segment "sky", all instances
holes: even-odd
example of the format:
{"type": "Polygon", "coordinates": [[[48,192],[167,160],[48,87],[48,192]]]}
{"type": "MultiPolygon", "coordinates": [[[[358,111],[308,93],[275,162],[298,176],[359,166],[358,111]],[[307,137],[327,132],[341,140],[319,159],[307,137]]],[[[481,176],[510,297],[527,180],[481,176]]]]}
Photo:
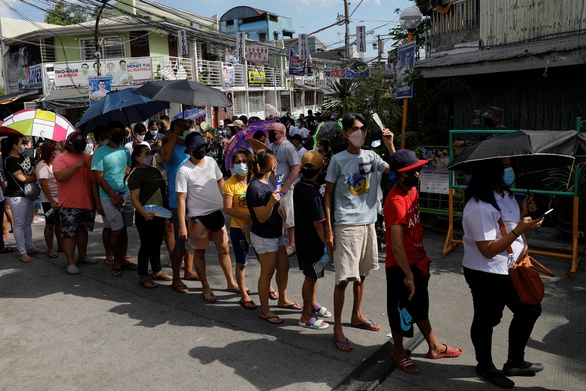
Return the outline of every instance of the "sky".
{"type": "MultiPolygon", "coordinates": [[[[259,0],[255,1],[247,0],[216,0],[212,1],[200,0],[189,0],[180,3],[176,0],[153,0],[175,8],[210,17],[216,14],[220,16],[235,6],[249,6],[291,18],[294,25],[295,34],[310,33],[335,22],[338,14],[344,15],[344,0],[259,0]]],[[[414,1],[406,0],[351,0],[349,10],[351,14],[350,35],[355,34],[357,25],[366,25],[368,50],[364,58],[368,59],[376,57],[378,52],[371,47],[378,33],[384,41],[389,30],[398,24],[398,15],[393,12],[396,8],[402,9],[414,5],[414,1]]],[[[0,15],[22,19],[27,18],[36,21],[43,21],[44,13],[18,0],[0,0],[0,15]],[[12,13],[4,4],[8,4],[19,11],[21,15],[12,13]]],[[[344,45],[344,25],[330,28],[316,35],[330,50],[344,45]]],[[[390,50],[390,41],[386,41],[384,52],[390,50]]],[[[43,2],[35,2],[45,8],[43,2]]]]}

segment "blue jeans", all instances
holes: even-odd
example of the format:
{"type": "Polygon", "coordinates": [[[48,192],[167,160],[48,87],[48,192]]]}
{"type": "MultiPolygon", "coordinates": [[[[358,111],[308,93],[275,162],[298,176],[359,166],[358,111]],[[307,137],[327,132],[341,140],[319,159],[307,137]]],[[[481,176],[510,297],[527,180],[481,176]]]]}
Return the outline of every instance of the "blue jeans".
{"type": "Polygon", "coordinates": [[[244,234],[242,230],[238,228],[230,227],[230,240],[231,240],[236,259],[236,265],[243,267],[247,265],[248,261],[249,244],[247,242],[244,234]]]}

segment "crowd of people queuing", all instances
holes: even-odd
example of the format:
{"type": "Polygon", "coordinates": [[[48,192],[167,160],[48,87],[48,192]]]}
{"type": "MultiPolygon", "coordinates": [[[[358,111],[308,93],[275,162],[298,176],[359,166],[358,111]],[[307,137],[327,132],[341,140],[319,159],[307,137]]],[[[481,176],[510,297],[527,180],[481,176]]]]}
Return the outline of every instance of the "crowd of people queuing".
{"type": "MultiPolygon", "coordinates": [[[[413,324],[418,326],[428,345],[427,359],[461,356],[462,350],[437,341],[430,322],[428,286],[431,260],[424,251],[417,186],[422,167],[427,163],[408,150],[395,151],[393,132],[384,128],[381,138],[390,156],[387,162],[374,151],[362,148],[368,131],[366,118],[359,114],[348,114],[341,119],[342,135],[347,141],[347,148],[332,156],[327,139],[318,137],[318,119],[311,111],[295,120],[289,114],[269,125],[268,134],[261,130],[252,136],[262,147],[237,149],[230,157],[232,171],[224,173],[222,152],[237,133],[259,118],[222,119],[215,136],[186,119],[151,121],[130,126],[116,121],[95,130],[91,144],[81,131],[71,133],[63,143],[45,140],[39,150],[38,163],[25,152],[26,138],[12,135],[2,139],[3,174],[0,219],[12,227],[17,249],[7,247],[1,238],[0,253],[17,252],[19,261],[30,263],[32,254],[43,254],[56,259],[64,251],[67,274],[79,274],[78,263],[99,263],[87,254],[88,232],[93,231],[96,212],[102,216],[104,256],[114,278],[129,270],[137,270],[139,284],[146,289],[157,288],[157,281],[168,281],[177,293],[189,292],[184,280],[200,281],[204,301],[217,301],[206,271],[206,250],[213,241],[228,290],[240,295],[239,305],[251,311],[260,307],[258,318],[273,325],[285,322],[270,308],[271,299],[280,307],[300,311],[299,326],[320,331],[331,326],[324,320],[333,317],[333,342],[341,353],[354,350],[341,325],[346,289],[351,282],[353,298],[349,326],[377,333],[383,326],[362,313],[362,300],[370,272],[379,269],[376,231],[377,205],[383,201],[386,238],[387,311],[393,342],[391,358],[402,372],[415,375],[421,372],[403,346],[403,337],[413,337],[413,324]],[[46,218],[44,236],[47,250],[35,247],[31,227],[35,205],[27,187],[39,182],[41,204],[46,218]],[[324,269],[317,266],[325,259],[334,259],[333,313],[320,304],[316,296],[317,281],[324,276],[324,269]],[[288,297],[289,257],[296,253],[303,276],[302,306],[288,297]],[[258,304],[253,300],[245,275],[251,249],[256,253],[261,270],[257,285],[258,304]],[[135,264],[128,252],[128,229],[135,224],[141,241],[135,264]],[[381,176],[393,172],[396,183],[384,201],[379,195],[381,176]],[[164,242],[173,274],[164,273],[160,250],[164,242]],[[170,219],[159,217],[150,206],[169,209],[170,219]],[[213,140],[217,149],[217,160],[208,155],[213,140]],[[236,259],[234,274],[229,244],[236,259]],[[224,216],[230,216],[229,233],[224,216]]],[[[521,304],[508,277],[508,248],[518,255],[524,247],[522,234],[539,226],[543,220],[523,216],[536,207],[529,196],[519,206],[509,191],[510,158],[480,165],[471,178],[464,215],[464,275],[471,290],[474,307],[471,335],[478,363],[477,374],[489,382],[507,389],[515,385],[507,376],[534,376],[544,365],[525,361],[524,350],[542,307],[521,304]],[[510,327],[508,359],[501,372],[495,367],[491,353],[492,329],[500,322],[505,305],[515,314],[510,327]],[[504,237],[498,227],[501,218],[509,233],[504,237]]]]}

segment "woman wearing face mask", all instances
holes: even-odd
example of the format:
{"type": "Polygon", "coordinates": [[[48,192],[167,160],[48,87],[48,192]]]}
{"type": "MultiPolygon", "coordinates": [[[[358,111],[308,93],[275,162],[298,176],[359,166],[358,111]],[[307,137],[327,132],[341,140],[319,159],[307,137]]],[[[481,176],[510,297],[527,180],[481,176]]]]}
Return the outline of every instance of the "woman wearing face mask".
{"type": "Polygon", "coordinates": [[[463,215],[464,243],[463,269],[465,278],[471,290],[474,309],[474,315],[470,331],[477,362],[476,371],[478,375],[487,381],[503,388],[513,388],[515,383],[506,376],[533,376],[544,368],[542,364],[524,361],[525,348],[535,323],[541,313],[541,305],[528,305],[521,303],[509,277],[509,268],[511,264],[508,253],[509,246],[514,253],[512,259],[516,260],[524,248],[524,234],[542,225],[543,218],[535,220],[525,216],[536,208],[530,195],[523,200],[520,207],[509,188],[516,178],[509,157],[478,162],[475,166],[466,193],[466,204],[463,215]],[[505,305],[513,312],[513,319],[508,329],[509,337],[508,358],[501,373],[494,365],[491,352],[493,328],[500,323],[505,305]],[[500,228],[501,221],[507,233],[503,235],[500,228]]]}
{"type": "Polygon", "coordinates": [[[162,140],[165,136],[159,132],[159,125],[156,121],[152,120],[148,124],[147,129],[148,127],[148,132],[146,132],[144,140],[150,145],[154,153],[158,151],[162,146],[162,140]]]}
{"type": "Polygon", "coordinates": [[[225,213],[231,216],[230,229],[230,238],[236,258],[236,279],[241,297],[239,304],[245,308],[250,309],[256,309],[257,305],[249,297],[245,282],[245,268],[248,262],[249,243],[248,243],[245,230],[247,230],[249,235],[252,222],[246,200],[246,193],[251,174],[253,156],[251,152],[246,149],[239,149],[233,154],[231,159],[233,170],[235,174],[226,181],[223,191],[223,203],[225,213]]]}
{"type": "Polygon", "coordinates": [[[36,181],[36,177],[34,173],[34,168],[30,158],[24,154],[25,149],[22,136],[8,136],[2,140],[2,156],[4,159],[4,168],[7,180],[7,187],[4,194],[13,214],[14,222],[13,231],[19,254],[19,260],[26,263],[31,261],[29,254],[42,254],[46,251],[36,248],[34,245],[31,226],[33,218],[34,202],[26,197],[23,190],[26,183],[36,181]]]}
{"type": "Polygon", "coordinates": [[[279,202],[281,198],[279,188],[275,189],[274,180],[277,164],[276,156],[270,151],[260,151],[255,158],[252,171],[254,178],[249,184],[246,194],[247,205],[252,219],[251,242],[257,254],[261,268],[258,284],[258,291],[261,307],[259,318],[273,324],[280,324],[284,321],[269,309],[270,282],[276,270],[276,279],[279,295],[280,308],[300,309],[299,305],[287,299],[287,288],[289,264],[283,233],[284,208],[279,202]]]}
{"type": "Polygon", "coordinates": [[[150,259],[153,280],[171,281],[172,277],[161,271],[160,251],[165,231],[165,219],[155,216],[153,212],[144,211],[143,205],[155,205],[167,208],[168,204],[165,182],[158,169],[152,167],[153,156],[149,147],[142,145],[136,145],[131,156],[133,168],[128,177],[128,184],[131,200],[135,210],[135,222],[141,242],[138,254],[138,266],[139,284],[148,289],[156,288],[158,284],[148,279],[148,264],[150,259]]]}
{"type": "Polygon", "coordinates": [[[48,257],[57,259],[58,255],[54,250],[53,241],[53,235],[55,234],[57,241],[59,251],[62,251],[62,241],[61,228],[59,218],[59,210],[57,192],[57,182],[53,174],[53,162],[59,151],[56,141],[51,140],[47,140],[43,142],[41,149],[40,160],[36,167],[36,171],[41,189],[41,203],[45,216],[44,238],[47,245],[48,257]]]}

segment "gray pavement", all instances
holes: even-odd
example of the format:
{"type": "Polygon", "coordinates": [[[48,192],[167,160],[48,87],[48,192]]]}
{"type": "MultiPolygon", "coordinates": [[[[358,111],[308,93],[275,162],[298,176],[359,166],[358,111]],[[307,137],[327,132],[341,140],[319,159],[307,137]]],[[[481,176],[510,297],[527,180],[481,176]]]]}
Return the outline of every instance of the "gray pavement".
{"type": "MultiPolygon", "coordinates": [[[[238,296],[223,289],[226,285],[213,248],[208,251],[208,274],[219,301],[212,304],[204,303],[199,282],[186,282],[190,289],[189,294],[177,294],[162,283],[158,289],[147,290],[139,286],[136,273],[128,271],[116,279],[102,262],[101,223],[90,236],[89,255],[100,259],[100,265],[80,265],[81,275],[66,275],[64,256],[56,259],[36,255],[30,265],[19,262],[14,254],[0,254],[0,300],[2,312],[0,323],[0,389],[5,390],[277,390],[489,390],[495,388],[479,380],[474,373],[475,359],[469,335],[472,312],[471,296],[460,270],[461,246],[440,260],[446,228],[432,219],[427,222],[424,234],[426,250],[434,260],[430,285],[431,301],[431,322],[440,341],[463,348],[463,355],[455,359],[430,360],[425,358],[426,346],[419,334],[407,342],[422,373],[417,376],[407,375],[396,369],[388,358],[390,348],[385,293],[384,258],[381,253],[381,268],[368,278],[363,313],[384,325],[382,332],[372,332],[345,327],[345,332],[355,348],[353,353],[338,352],[331,340],[332,330],[317,331],[304,329],[296,325],[300,314],[295,311],[275,310],[286,322],[277,327],[257,319],[258,311],[246,310],[238,305],[238,296]]],[[[545,370],[533,378],[513,378],[519,388],[538,390],[584,390],[586,379],[584,371],[586,278],[581,264],[574,280],[568,279],[569,261],[555,258],[538,257],[556,274],[555,278],[544,278],[547,291],[542,316],[537,323],[526,352],[527,360],[545,363],[545,370]]],[[[506,312],[502,323],[495,329],[493,354],[497,365],[506,359],[507,327],[511,314],[506,312]]],[[[289,277],[290,298],[300,303],[303,277],[293,255],[289,277]]],[[[318,285],[318,299],[332,311],[333,273],[330,269],[318,285]]],[[[258,302],[256,283],[260,268],[252,251],[247,276],[253,299],[258,302]]],[[[541,232],[536,245],[547,246],[548,242],[565,243],[552,232],[541,232]]],[[[130,253],[135,255],[140,247],[136,229],[130,229],[130,253]]],[[[44,247],[41,223],[33,225],[37,246],[44,247]]],[[[351,296],[348,290],[343,322],[349,323],[351,296]]],[[[163,263],[168,259],[163,247],[163,263]]]]}

